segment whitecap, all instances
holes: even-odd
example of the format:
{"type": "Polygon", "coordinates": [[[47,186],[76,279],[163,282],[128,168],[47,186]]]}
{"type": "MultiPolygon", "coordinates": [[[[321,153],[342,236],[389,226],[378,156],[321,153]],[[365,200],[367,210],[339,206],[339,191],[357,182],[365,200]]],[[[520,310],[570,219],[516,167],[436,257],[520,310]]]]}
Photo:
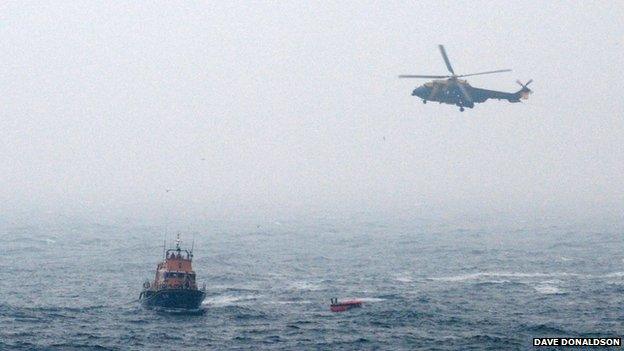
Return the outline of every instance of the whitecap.
{"type": "Polygon", "coordinates": [[[432,277],[427,279],[429,279],[435,281],[457,282],[460,282],[477,279],[483,275],[485,273],[471,273],[473,274],[468,274],[455,276],[443,277],[432,277]]]}
{"type": "Polygon", "coordinates": [[[559,280],[553,279],[555,280],[549,280],[541,281],[541,284],[545,284],[554,285],[562,282],[559,280]]]}
{"type": "Polygon", "coordinates": [[[397,276],[399,277],[395,277],[395,280],[400,282],[407,283],[414,281],[409,277],[405,276],[397,276]]]}
{"type": "Polygon", "coordinates": [[[308,281],[296,281],[298,282],[294,282],[289,285],[290,289],[295,290],[299,290],[316,291],[321,289],[322,288],[320,284],[318,284],[308,281]]]}
{"type": "Polygon", "coordinates": [[[580,274],[560,272],[545,273],[537,272],[532,273],[514,272],[476,272],[478,273],[473,273],[461,275],[445,277],[432,277],[427,279],[437,281],[456,282],[460,282],[485,279],[490,278],[507,278],[507,279],[514,278],[536,278],[553,277],[576,276],[580,276],[580,274]]]}
{"type": "Polygon", "coordinates": [[[502,279],[496,280],[498,279],[495,279],[491,280],[486,280],[481,283],[498,284],[502,284],[511,283],[511,281],[510,280],[502,279]]]}
{"type": "Polygon", "coordinates": [[[547,284],[541,284],[534,287],[534,288],[538,293],[542,294],[551,295],[564,294],[564,292],[562,291],[557,287],[553,285],[547,284]]]}
{"type": "Polygon", "coordinates": [[[307,300],[305,300],[295,301],[291,300],[286,300],[282,301],[277,301],[273,303],[280,304],[310,304],[314,302],[307,300]]]}

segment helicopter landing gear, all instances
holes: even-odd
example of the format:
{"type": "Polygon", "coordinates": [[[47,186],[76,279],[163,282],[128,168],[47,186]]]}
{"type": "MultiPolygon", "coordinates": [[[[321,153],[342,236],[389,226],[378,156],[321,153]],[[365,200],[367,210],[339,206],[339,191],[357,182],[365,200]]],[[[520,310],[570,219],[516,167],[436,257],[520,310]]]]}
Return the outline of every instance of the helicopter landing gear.
{"type": "Polygon", "coordinates": [[[464,110],[465,110],[463,106],[460,106],[460,112],[464,112],[464,110]]]}

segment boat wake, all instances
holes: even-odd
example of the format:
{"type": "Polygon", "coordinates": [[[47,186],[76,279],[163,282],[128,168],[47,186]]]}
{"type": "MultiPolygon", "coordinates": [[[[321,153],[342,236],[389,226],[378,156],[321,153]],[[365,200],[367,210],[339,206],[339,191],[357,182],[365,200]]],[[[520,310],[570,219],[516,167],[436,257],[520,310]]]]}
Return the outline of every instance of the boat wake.
{"type": "Polygon", "coordinates": [[[221,306],[242,305],[246,305],[250,304],[258,299],[258,295],[246,295],[240,296],[224,295],[216,296],[205,299],[202,303],[203,306],[221,306]]]}
{"type": "Polygon", "coordinates": [[[163,307],[152,307],[151,309],[158,313],[161,313],[169,315],[201,315],[205,313],[206,311],[204,308],[190,309],[165,308],[163,307]]]}
{"type": "Polygon", "coordinates": [[[352,299],[357,301],[370,303],[386,301],[388,299],[383,298],[365,297],[357,297],[352,299]]]}

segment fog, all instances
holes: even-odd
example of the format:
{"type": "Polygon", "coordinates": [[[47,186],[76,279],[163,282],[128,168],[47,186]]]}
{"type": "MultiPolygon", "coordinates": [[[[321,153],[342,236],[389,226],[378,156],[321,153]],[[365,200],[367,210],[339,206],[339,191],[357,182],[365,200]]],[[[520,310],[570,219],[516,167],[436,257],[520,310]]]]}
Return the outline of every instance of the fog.
{"type": "Polygon", "coordinates": [[[624,71],[622,67],[624,6],[617,2],[570,3],[566,2],[336,2],[306,3],[294,2],[209,2],[15,2],[2,4],[0,14],[0,207],[3,219],[49,216],[111,220],[127,218],[158,221],[164,218],[202,219],[270,218],[321,216],[446,216],[511,215],[529,218],[620,218],[624,210],[624,71]],[[398,74],[447,74],[436,45],[444,44],[457,73],[466,73],[508,68],[514,72],[468,78],[473,86],[517,92],[516,80],[534,79],[531,98],[520,105],[491,100],[461,114],[455,106],[423,103],[409,94],[425,80],[399,80],[398,74]]]}

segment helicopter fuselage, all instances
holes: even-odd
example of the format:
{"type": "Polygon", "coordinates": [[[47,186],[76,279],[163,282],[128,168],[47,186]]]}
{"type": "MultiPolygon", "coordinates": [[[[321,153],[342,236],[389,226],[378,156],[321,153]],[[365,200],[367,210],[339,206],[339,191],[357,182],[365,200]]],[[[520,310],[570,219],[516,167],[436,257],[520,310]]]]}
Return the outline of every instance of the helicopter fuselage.
{"type": "Polygon", "coordinates": [[[473,108],[475,102],[483,102],[481,101],[470,101],[465,99],[459,86],[461,84],[466,90],[470,90],[471,86],[464,80],[453,80],[449,79],[447,80],[435,80],[424,84],[416,88],[412,93],[412,95],[422,98],[423,102],[432,101],[464,107],[473,108]]]}
{"type": "Polygon", "coordinates": [[[468,108],[473,108],[476,103],[482,103],[489,99],[506,100],[512,103],[516,103],[527,98],[532,91],[526,87],[531,81],[524,85],[518,81],[522,88],[518,91],[514,92],[504,92],[473,87],[467,81],[458,79],[451,78],[446,80],[434,80],[426,83],[413,90],[412,95],[421,98],[425,104],[428,101],[435,101],[441,103],[459,106],[462,112],[466,106],[468,108]]]}

